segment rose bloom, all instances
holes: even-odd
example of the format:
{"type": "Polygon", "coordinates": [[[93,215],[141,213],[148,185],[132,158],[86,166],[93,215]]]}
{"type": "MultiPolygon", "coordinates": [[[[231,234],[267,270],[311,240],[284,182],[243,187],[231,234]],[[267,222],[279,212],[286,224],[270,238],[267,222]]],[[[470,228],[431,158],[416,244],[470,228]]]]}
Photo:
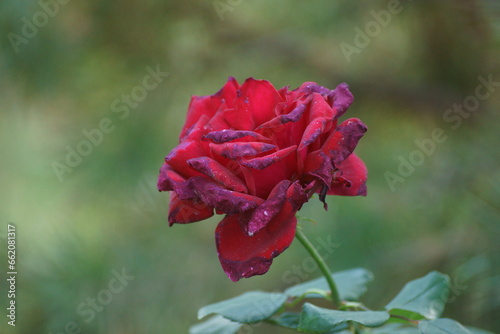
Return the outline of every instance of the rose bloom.
{"type": "Polygon", "coordinates": [[[180,143],[169,154],[160,170],[157,189],[170,192],[169,224],[183,224],[205,220],[215,214],[226,214],[215,230],[216,245],[220,262],[225,273],[233,281],[267,272],[274,258],[284,251],[294,239],[297,222],[295,214],[315,192],[324,203],[325,194],[347,196],[366,195],[367,170],[364,163],[352,152],[367,128],[359,119],[351,118],[338,124],[339,117],[343,115],[354,99],[346,84],[342,83],[332,91],[313,82],[306,82],[293,91],[286,87],[278,90],[268,81],[249,78],[240,86],[234,78],[229,78],[223,88],[214,95],[192,97],[185,122],[180,135],[180,143]]]}

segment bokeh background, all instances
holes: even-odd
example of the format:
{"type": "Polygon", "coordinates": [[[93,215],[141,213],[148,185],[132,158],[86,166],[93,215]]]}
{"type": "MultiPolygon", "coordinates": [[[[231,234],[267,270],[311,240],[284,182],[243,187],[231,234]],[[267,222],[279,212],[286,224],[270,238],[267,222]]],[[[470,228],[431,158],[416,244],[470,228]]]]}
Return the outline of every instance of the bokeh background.
{"type": "MultiPolygon", "coordinates": [[[[231,75],[241,82],[248,77],[270,80],[276,87],[296,87],[308,80],[330,88],[347,81],[356,99],[346,116],[361,118],[370,128],[356,150],[370,168],[367,198],[328,198],[330,210],[326,213],[317,199],[306,204],[300,214],[318,223],[302,223],[311,240],[330,238],[337,245],[327,260],[334,271],[365,266],[376,275],[363,301],[371,308],[383,307],[406,282],[436,269],[450,275],[455,288],[444,315],[468,325],[500,332],[499,246],[500,218],[500,140],[499,136],[500,76],[500,2],[493,0],[402,1],[382,26],[372,13],[388,9],[389,1],[268,1],[264,0],[156,1],[114,0],[62,1],[5,0],[0,3],[0,146],[1,150],[0,233],[0,283],[1,333],[178,333],[187,333],[199,307],[254,289],[271,290],[288,288],[290,271],[308,256],[297,242],[276,259],[268,274],[232,283],[221,270],[216,254],[213,233],[220,216],[192,225],[167,227],[168,194],[156,192],[156,175],[165,155],[175,146],[191,95],[213,95],[231,75]],[[16,224],[18,248],[17,319],[16,328],[6,325],[6,235],[8,222],[16,224]],[[59,178],[54,170],[54,161],[64,165],[67,153],[86,138],[82,131],[95,129],[108,117],[114,127],[89,154],[59,178]],[[397,175],[402,160],[418,157],[416,141],[430,139],[434,129],[441,128],[447,138],[396,183],[387,180],[388,172],[397,175]],[[150,67],[168,73],[142,100],[117,113],[115,103],[141,85],[150,67]],[[481,77],[491,77],[490,95],[463,116],[445,113],[456,104],[473,101],[481,77]],[[115,270],[132,276],[118,293],[108,294],[115,270]],[[85,304],[98,297],[108,299],[94,309],[85,304]],[[347,44],[357,49],[347,56],[341,48],[347,44]],[[370,37],[355,37],[368,28],[370,37]]],[[[254,329],[254,333],[290,333],[263,325],[254,329]]],[[[307,271],[303,279],[320,277],[319,271],[307,271]]]]}

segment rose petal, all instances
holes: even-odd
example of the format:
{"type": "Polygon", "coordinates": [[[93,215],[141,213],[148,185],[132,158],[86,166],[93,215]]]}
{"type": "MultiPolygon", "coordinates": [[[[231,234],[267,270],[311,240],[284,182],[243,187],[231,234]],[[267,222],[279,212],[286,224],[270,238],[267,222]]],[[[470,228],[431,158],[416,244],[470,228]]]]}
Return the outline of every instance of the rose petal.
{"type": "Polygon", "coordinates": [[[309,154],[306,159],[304,167],[304,172],[320,178],[329,186],[332,181],[332,173],[335,168],[339,164],[349,156],[355,148],[359,140],[364,134],[367,128],[359,119],[353,119],[349,119],[340,124],[331,134],[320,149],[309,154]]]}
{"type": "Polygon", "coordinates": [[[282,115],[280,115],[270,120],[269,121],[258,126],[256,130],[266,129],[271,128],[278,127],[289,122],[297,122],[302,116],[306,110],[306,104],[300,104],[294,108],[290,113],[282,115]]]}
{"type": "Polygon", "coordinates": [[[278,92],[280,96],[283,101],[294,101],[295,99],[290,96],[292,93],[293,92],[289,90],[290,86],[288,85],[289,86],[285,86],[279,89],[278,92]]]}
{"type": "Polygon", "coordinates": [[[260,232],[252,236],[248,236],[242,231],[238,222],[238,215],[231,215],[224,218],[219,224],[215,232],[217,249],[221,266],[228,277],[235,282],[241,279],[264,274],[268,271],[274,258],[283,252],[290,245],[294,238],[297,220],[293,214],[287,218],[278,216],[260,232]]]}
{"type": "Polygon", "coordinates": [[[274,187],[266,201],[253,210],[240,216],[240,222],[249,236],[251,236],[258,232],[270,222],[281,210],[286,198],[286,193],[291,183],[289,180],[283,180],[274,187]]]}
{"type": "Polygon", "coordinates": [[[251,131],[227,130],[228,129],[220,131],[213,131],[204,136],[217,143],[223,143],[231,141],[245,137],[252,137],[260,141],[268,141],[270,139],[258,133],[251,131]]]}
{"type": "Polygon", "coordinates": [[[240,86],[235,78],[230,76],[228,80],[224,86],[216,93],[213,95],[219,97],[222,101],[228,105],[228,107],[233,107],[235,99],[237,95],[238,90],[240,86]]]}
{"type": "Polygon", "coordinates": [[[342,83],[336,87],[328,96],[328,100],[331,106],[337,109],[336,119],[343,115],[354,100],[352,93],[350,92],[348,84],[342,83]]]}
{"type": "Polygon", "coordinates": [[[351,118],[341,123],[337,128],[328,138],[322,146],[321,150],[333,158],[334,164],[338,164],[350,155],[356,147],[359,140],[367,130],[366,125],[356,118],[351,118]]]}
{"type": "Polygon", "coordinates": [[[224,113],[226,109],[228,109],[225,103],[222,103],[219,109],[206,125],[205,128],[206,132],[215,131],[213,130],[222,129],[226,129],[231,127],[224,117],[224,113]]]}
{"type": "Polygon", "coordinates": [[[239,213],[253,209],[263,202],[263,199],[246,194],[225,189],[210,181],[203,177],[193,177],[189,179],[189,184],[192,188],[195,194],[206,204],[228,214],[232,214],[239,213]]]}
{"type": "Polygon", "coordinates": [[[214,143],[209,143],[209,147],[214,153],[229,159],[234,159],[239,158],[245,156],[250,156],[259,154],[276,148],[276,146],[271,144],[259,142],[237,142],[233,143],[229,142],[229,143],[218,144],[214,143]]]}
{"type": "Polygon", "coordinates": [[[191,167],[195,169],[231,190],[239,192],[248,193],[248,189],[247,188],[241,179],[240,179],[229,170],[218,162],[208,157],[201,157],[188,160],[187,162],[191,167]]]}
{"type": "MultiPolygon", "coordinates": [[[[261,170],[244,166],[242,159],[239,162],[249,193],[260,198],[267,198],[276,184],[283,180],[290,180],[297,177],[297,154],[288,154],[282,158],[261,170]]],[[[257,165],[253,167],[258,167],[257,165]]]]}
{"type": "Polygon", "coordinates": [[[318,178],[323,181],[325,185],[331,183],[333,178],[332,173],[335,168],[330,157],[321,150],[318,150],[313,152],[308,155],[304,164],[304,174],[314,177],[318,178]]]}
{"type": "Polygon", "coordinates": [[[192,168],[187,164],[187,160],[198,157],[203,156],[209,155],[208,145],[206,142],[198,141],[184,141],[172,150],[166,158],[165,156],[165,162],[171,166],[173,170],[180,171],[186,178],[192,176],[198,176],[202,175],[201,173],[192,168]]]}
{"type": "Polygon", "coordinates": [[[330,195],[353,196],[366,196],[367,192],[366,184],[367,176],[367,169],[365,164],[358,156],[353,153],[336,167],[339,169],[334,175],[333,181],[327,194],[330,195]]]}
{"type": "Polygon", "coordinates": [[[251,159],[245,160],[244,159],[240,160],[240,164],[247,167],[260,170],[264,169],[277,162],[280,161],[287,156],[297,150],[297,146],[296,145],[289,147],[267,155],[263,157],[259,157],[251,159]]]}
{"type": "Polygon", "coordinates": [[[235,102],[235,109],[237,112],[237,117],[243,118],[247,115],[251,117],[253,120],[254,127],[266,122],[276,116],[275,112],[275,108],[278,103],[282,101],[280,94],[270,82],[266,80],[256,80],[252,78],[248,78],[242,85],[239,91],[240,93],[235,102]]]}
{"type": "Polygon", "coordinates": [[[308,198],[298,183],[293,183],[287,190],[286,195],[286,199],[281,210],[269,223],[253,236],[249,236],[243,231],[239,222],[239,215],[228,215],[220,222],[216,230],[216,244],[220,262],[227,276],[233,281],[237,281],[244,277],[249,277],[263,274],[267,272],[274,258],[283,252],[291,243],[294,239],[297,221],[295,217],[296,212],[308,198]]]}
{"type": "Polygon", "coordinates": [[[304,82],[297,90],[301,93],[307,95],[315,93],[321,94],[326,96],[332,92],[331,90],[322,86],[321,86],[314,82],[304,82]]]}
{"type": "Polygon", "coordinates": [[[336,123],[335,119],[337,118],[337,109],[330,106],[322,95],[315,93],[313,93],[311,102],[309,104],[310,108],[309,117],[309,123],[303,133],[300,146],[299,147],[299,151],[315,142],[322,134],[329,132],[336,123]]]}
{"type": "Polygon", "coordinates": [[[327,124],[332,121],[325,118],[319,118],[312,121],[307,127],[303,134],[298,150],[301,151],[306,147],[310,145],[319,138],[319,136],[325,132],[327,124]]]}
{"type": "Polygon", "coordinates": [[[307,202],[311,194],[310,195],[307,191],[316,184],[313,182],[309,184],[304,188],[300,185],[299,181],[294,181],[287,190],[287,195],[286,193],[287,200],[285,203],[284,209],[295,212],[301,209],[302,205],[307,202]]]}
{"type": "Polygon", "coordinates": [[[206,126],[209,122],[210,118],[206,115],[202,115],[194,125],[193,125],[188,129],[187,130],[184,135],[180,140],[181,142],[184,141],[200,141],[204,136],[206,132],[205,128],[206,126]]]}
{"type": "Polygon", "coordinates": [[[171,167],[166,163],[164,163],[160,169],[157,184],[157,188],[160,192],[163,191],[169,191],[174,190],[173,185],[172,183],[185,181],[185,179],[181,176],[173,171],[171,167]],[[168,174],[172,173],[172,175],[168,174]]]}
{"type": "Polygon", "coordinates": [[[288,147],[294,145],[299,145],[305,127],[307,126],[308,120],[306,116],[307,107],[307,103],[302,101],[298,102],[293,102],[287,105],[281,105],[283,106],[276,109],[278,113],[284,112],[280,115],[260,126],[256,131],[272,139],[273,143],[280,147],[288,147]]]}
{"type": "Polygon", "coordinates": [[[210,96],[193,96],[189,105],[185,123],[181,133],[180,138],[183,138],[194,124],[204,115],[210,119],[218,111],[222,101],[233,104],[231,103],[235,98],[239,86],[237,82],[234,78],[230,77],[227,82],[221,90],[215,94],[210,96]]]}
{"type": "Polygon", "coordinates": [[[324,118],[332,120],[336,118],[337,110],[333,108],[328,103],[325,99],[325,97],[317,93],[311,94],[311,100],[309,103],[310,109],[309,116],[311,121],[317,118],[324,118]]]}
{"type": "Polygon", "coordinates": [[[159,191],[175,191],[180,199],[184,199],[193,198],[194,193],[189,186],[187,180],[179,174],[172,169],[167,163],[164,163],[160,169],[160,173],[158,179],[157,187],[159,191]]]}
{"type": "Polygon", "coordinates": [[[171,226],[175,223],[183,224],[200,221],[208,218],[213,216],[213,208],[208,206],[201,202],[187,199],[185,200],[181,200],[174,191],[170,191],[170,200],[169,213],[168,217],[169,225],[171,226]]]}

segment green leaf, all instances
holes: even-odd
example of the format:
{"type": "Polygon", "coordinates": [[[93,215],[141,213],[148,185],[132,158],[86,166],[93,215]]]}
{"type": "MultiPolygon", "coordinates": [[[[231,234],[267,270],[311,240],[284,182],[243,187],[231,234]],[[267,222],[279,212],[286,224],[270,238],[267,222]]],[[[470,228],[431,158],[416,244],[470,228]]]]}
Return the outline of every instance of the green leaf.
{"type": "Polygon", "coordinates": [[[236,334],[242,325],[242,324],[231,321],[221,316],[214,316],[208,320],[193,326],[189,329],[189,334],[236,334]]]}
{"type": "Polygon", "coordinates": [[[452,319],[443,318],[429,321],[420,321],[418,327],[422,334],[471,334],[473,333],[460,324],[452,319]]]}
{"type": "Polygon", "coordinates": [[[338,328],[339,325],[345,325],[348,320],[369,327],[377,327],[383,325],[390,317],[389,313],[384,311],[361,311],[357,312],[351,311],[340,311],[318,307],[309,303],[304,303],[300,317],[298,329],[303,331],[320,332],[330,331],[338,328]]]}
{"type": "Polygon", "coordinates": [[[404,310],[417,313],[409,317],[414,320],[419,319],[414,316],[420,315],[429,319],[434,319],[440,316],[447,300],[450,288],[450,281],[448,276],[434,271],[421,278],[412,281],[406,284],[400,292],[390,303],[384,307],[388,310],[404,310]]]}
{"type": "Polygon", "coordinates": [[[371,333],[374,334],[421,334],[421,333],[417,328],[413,327],[404,326],[400,324],[389,324],[387,325],[383,325],[385,326],[379,328],[373,329],[371,333]]]}
{"type": "MultiPolygon", "coordinates": [[[[374,279],[372,273],[365,269],[361,268],[356,268],[354,269],[348,270],[336,273],[332,275],[332,276],[337,286],[341,300],[349,300],[356,301],[366,292],[368,283],[374,279]]],[[[329,291],[329,288],[325,278],[319,278],[301,284],[290,287],[284,293],[289,296],[298,297],[306,293],[311,290],[320,290],[329,291]]],[[[309,293],[307,297],[321,297],[319,294],[309,293]]]]}
{"type": "Polygon", "coordinates": [[[209,314],[219,314],[230,320],[242,323],[253,323],[261,321],[270,317],[280,309],[287,299],[286,295],[282,293],[270,293],[258,291],[251,291],[230,299],[203,307],[198,312],[198,318],[200,319],[209,314]]]}
{"type": "Polygon", "coordinates": [[[300,315],[299,313],[287,312],[281,314],[277,317],[272,319],[272,320],[275,324],[279,326],[293,329],[297,329],[299,321],[300,315]]]}
{"type": "MultiPolygon", "coordinates": [[[[272,319],[272,322],[277,325],[280,326],[292,329],[297,329],[299,324],[300,314],[298,313],[286,312],[281,314],[277,317],[272,319]]],[[[348,328],[348,324],[346,323],[335,327],[335,329],[327,332],[323,334],[337,333],[338,334],[351,334],[351,331],[343,331],[348,328]]],[[[421,334],[418,331],[417,334],[421,334]]]]}

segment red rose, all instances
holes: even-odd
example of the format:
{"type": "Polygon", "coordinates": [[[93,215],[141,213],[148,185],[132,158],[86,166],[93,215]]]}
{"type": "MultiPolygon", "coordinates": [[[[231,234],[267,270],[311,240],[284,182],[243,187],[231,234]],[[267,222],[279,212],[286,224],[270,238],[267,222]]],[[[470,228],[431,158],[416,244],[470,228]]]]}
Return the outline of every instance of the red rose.
{"type": "Polygon", "coordinates": [[[319,193],[323,202],[326,194],[347,196],[366,195],[367,170],[362,160],[352,153],[367,128],[359,119],[351,118],[337,125],[338,118],[343,115],[354,99],[345,82],[332,91],[312,82],[306,82],[300,88],[290,91],[287,86],[277,91],[269,81],[248,78],[241,87],[234,78],[230,78],[223,88],[212,96],[192,97],[189,107],[186,122],[181,132],[179,145],[170,152],[160,170],[158,185],[159,191],[170,191],[169,223],[191,223],[211,217],[214,213],[227,215],[218,225],[215,234],[219,259],[226,274],[233,281],[267,272],[274,258],[284,251],[294,239],[296,224],[295,214],[314,193],[319,193]]]}

